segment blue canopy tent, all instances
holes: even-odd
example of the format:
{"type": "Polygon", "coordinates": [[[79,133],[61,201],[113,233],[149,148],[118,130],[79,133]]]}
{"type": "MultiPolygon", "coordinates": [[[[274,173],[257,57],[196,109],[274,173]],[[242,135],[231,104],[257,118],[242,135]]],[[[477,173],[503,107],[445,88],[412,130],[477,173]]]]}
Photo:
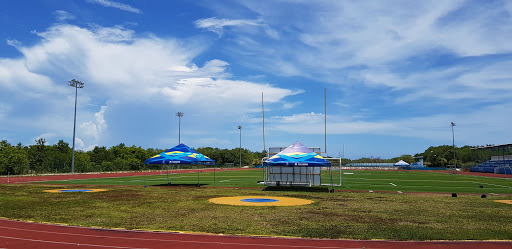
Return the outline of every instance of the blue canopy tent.
{"type": "MultiPolygon", "coordinates": [[[[184,144],[180,144],[170,149],[152,157],[146,160],[145,159],[145,164],[168,164],[177,165],[184,164],[207,165],[214,165],[215,161],[200,153],[184,144]]],[[[198,172],[198,182],[197,186],[199,186],[199,169],[198,172]]],[[[168,179],[168,184],[171,182],[168,179]]],[[[166,177],[168,178],[168,172],[166,177]]]]}
{"type": "Polygon", "coordinates": [[[299,142],[297,142],[262,163],[266,170],[265,185],[270,186],[294,186],[298,185],[313,186],[321,185],[321,167],[330,167],[331,163],[299,142]]]}
{"type": "Polygon", "coordinates": [[[330,162],[300,143],[301,142],[297,142],[270,158],[264,162],[264,166],[304,166],[315,167],[313,166],[330,167],[332,163],[330,162]]]}

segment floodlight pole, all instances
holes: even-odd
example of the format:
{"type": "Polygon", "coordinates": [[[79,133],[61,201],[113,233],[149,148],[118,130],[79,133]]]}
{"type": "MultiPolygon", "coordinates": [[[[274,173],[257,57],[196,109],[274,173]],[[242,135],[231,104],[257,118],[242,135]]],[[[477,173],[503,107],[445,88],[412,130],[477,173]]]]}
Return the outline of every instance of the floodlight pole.
{"type": "Polygon", "coordinates": [[[326,110],[326,88],[324,88],[324,140],[325,144],[324,145],[325,154],[327,157],[327,144],[326,137],[327,139],[326,126],[326,115],[327,117],[326,110]]]}
{"type": "Polygon", "coordinates": [[[240,131],[240,143],[239,152],[240,164],[240,168],[242,168],[241,152],[241,140],[242,142],[241,138],[242,126],[238,126],[238,128],[240,131]]]}
{"type": "MultiPolygon", "coordinates": [[[[265,153],[265,157],[267,157],[267,153],[268,154],[266,150],[265,139],[265,127],[264,116],[265,118],[264,113],[264,94],[262,91],[262,118],[263,134],[263,148],[265,153]]],[[[262,163],[263,165],[263,162],[262,163]]]]}
{"type": "Polygon", "coordinates": [[[455,144],[454,143],[454,128],[453,128],[456,124],[453,122],[451,122],[452,132],[452,137],[453,147],[454,161],[455,171],[457,167],[456,160],[455,144]]]}
{"type": "Polygon", "coordinates": [[[184,113],[180,112],[177,112],[176,115],[177,116],[179,117],[179,144],[181,144],[181,140],[180,136],[181,132],[181,117],[183,117],[184,113]]]}
{"type": "Polygon", "coordinates": [[[75,141],[76,123],[76,119],[77,99],[77,90],[78,88],[82,88],[84,87],[84,83],[76,80],[74,79],[72,79],[72,80],[68,82],[68,85],[75,88],[75,97],[74,116],[74,123],[73,134],[72,153],[72,158],[71,173],[74,174],[74,165],[75,147],[75,141]]]}

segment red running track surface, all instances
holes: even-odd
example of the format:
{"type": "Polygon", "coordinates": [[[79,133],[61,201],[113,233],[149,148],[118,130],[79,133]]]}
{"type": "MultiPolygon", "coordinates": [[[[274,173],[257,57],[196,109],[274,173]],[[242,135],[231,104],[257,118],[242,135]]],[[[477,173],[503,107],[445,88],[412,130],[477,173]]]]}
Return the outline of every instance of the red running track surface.
{"type": "Polygon", "coordinates": [[[144,248],[154,249],[165,248],[193,249],[197,248],[228,249],[290,248],[323,249],[350,248],[368,248],[391,249],[397,248],[420,249],[443,249],[447,248],[454,249],[475,249],[479,248],[492,249],[512,248],[512,242],[505,242],[493,241],[489,242],[481,241],[436,241],[422,242],[412,241],[352,240],[334,240],[287,238],[252,237],[234,236],[190,234],[163,232],[116,230],[88,228],[15,221],[0,219],[0,248],[16,249],[37,248],[45,249],[50,248],[54,249],[67,248],[116,248],[120,249],[129,248],[139,249],[144,248]]]}

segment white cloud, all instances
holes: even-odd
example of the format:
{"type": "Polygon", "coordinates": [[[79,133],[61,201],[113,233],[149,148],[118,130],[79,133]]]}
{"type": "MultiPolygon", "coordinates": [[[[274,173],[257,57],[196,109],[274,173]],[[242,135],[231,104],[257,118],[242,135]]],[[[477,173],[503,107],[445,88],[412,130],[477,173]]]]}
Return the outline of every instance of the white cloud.
{"type": "MultiPolygon", "coordinates": [[[[423,91],[425,84],[448,85],[450,89],[456,88],[453,79],[466,74],[474,77],[467,70],[480,71],[478,66],[467,66],[459,67],[452,65],[451,58],[467,58],[467,61],[476,60],[481,56],[500,54],[506,55],[512,51],[512,21],[509,14],[511,4],[506,2],[492,2],[481,4],[464,1],[439,1],[434,4],[428,1],[394,1],[390,2],[330,1],[315,2],[301,1],[292,4],[285,2],[270,3],[254,1],[241,1],[243,7],[251,10],[259,15],[258,24],[267,26],[280,34],[280,41],[273,42],[243,30],[232,30],[237,39],[225,41],[227,49],[235,52],[239,57],[238,63],[274,74],[285,76],[299,76],[339,85],[350,86],[363,82],[369,87],[393,91],[400,90],[423,91]],[[280,11],[283,7],[292,9],[294,14],[280,11]],[[430,68],[432,64],[442,66],[430,68]],[[447,61],[441,56],[448,56],[447,61]],[[441,82],[435,82],[439,78],[441,82]]],[[[477,85],[464,90],[458,99],[478,96],[477,85]]],[[[204,26],[219,28],[223,27],[221,19],[214,19],[212,23],[204,26]]],[[[508,73],[507,64],[497,67],[497,74],[508,73]]],[[[447,99],[448,96],[430,94],[426,97],[447,99]]],[[[496,58],[498,64],[508,59],[496,58]]],[[[486,83],[478,82],[479,87],[485,87],[486,83]]],[[[236,16],[236,9],[231,13],[226,13],[236,16]]],[[[404,99],[413,101],[413,97],[404,99]]]]}
{"type": "Polygon", "coordinates": [[[250,28],[254,27],[261,28],[266,36],[274,39],[278,39],[279,35],[276,30],[271,28],[260,19],[255,20],[247,19],[228,19],[212,17],[212,18],[199,19],[194,22],[197,28],[201,28],[216,33],[221,37],[227,28],[239,28],[240,32],[253,33],[251,34],[258,33],[258,29],[254,30],[250,28]]]}
{"type": "Polygon", "coordinates": [[[112,1],[108,0],[87,0],[87,2],[98,4],[107,7],[111,7],[126,11],[135,13],[140,14],[142,13],[142,11],[129,5],[112,1]]]}
{"type": "Polygon", "coordinates": [[[71,20],[75,19],[75,16],[74,16],[68,12],[67,12],[63,10],[57,10],[52,14],[54,14],[58,22],[59,21],[71,20]]]}
{"type": "Polygon", "coordinates": [[[82,139],[78,138],[80,137],[75,137],[75,150],[79,149],[84,150],[85,146],[85,144],[82,139]]]}
{"type": "Polygon", "coordinates": [[[154,35],[135,36],[133,31],[120,26],[108,27],[95,26],[89,29],[71,25],[54,25],[44,32],[33,32],[42,39],[34,45],[26,46],[19,42],[11,42],[24,55],[18,59],[0,59],[0,96],[11,105],[20,107],[3,113],[2,123],[10,129],[30,129],[53,133],[60,137],[70,137],[72,133],[73,119],[74,91],[65,83],[74,77],[85,83],[85,87],[78,92],[77,134],[83,144],[80,148],[85,150],[96,144],[116,144],[124,141],[126,134],[134,132],[129,128],[141,121],[125,124],[109,122],[110,117],[121,118],[131,111],[119,107],[126,106],[146,108],[140,112],[157,122],[163,118],[158,112],[163,104],[172,108],[171,113],[176,109],[197,115],[187,115],[187,121],[199,125],[221,128],[226,120],[236,119],[247,113],[259,112],[261,107],[261,92],[265,92],[265,103],[276,103],[291,95],[302,93],[300,89],[292,90],[281,88],[268,83],[257,83],[232,79],[228,62],[216,59],[205,62],[202,66],[195,65],[192,60],[207,47],[199,41],[187,42],[169,38],[161,38],[154,35]],[[12,115],[27,111],[22,103],[38,102],[43,103],[36,106],[33,111],[24,115],[12,115]],[[202,120],[207,117],[214,121],[203,124],[202,120]],[[116,133],[116,135],[105,136],[107,129],[109,134],[116,133]],[[110,110],[111,104],[118,107],[110,110]],[[223,118],[215,120],[220,114],[223,118]]]}
{"type": "MultiPolygon", "coordinates": [[[[487,107],[467,113],[443,114],[388,120],[364,121],[355,118],[351,120],[335,115],[328,116],[327,123],[327,135],[363,134],[386,135],[392,136],[417,138],[434,141],[444,141],[451,135],[450,122],[454,122],[457,124],[456,128],[457,144],[483,144],[492,142],[496,144],[508,143],[508,137],[498,136],[490,136],[489,130],[492,130],[492,134],[509,134],[508,124],[512,121],[512,117],[503,114],[508,112],[512,108],[512,104],[501,104],[487,107]]],[[[301,113],[288,116],[276,116],[268,118],[267,125],[273,132],[283,132],[293,134],[311,134],[313,135],[324,134],[324,118],[323,114],[317,113],[301,113]]]]}
{"type": "Polygon", "coordinates": [[[291,109],[296,107],[302,104],[304,102],[299,101],[297,102],[283,102],[283,109],[291,109]]]}
{"type": "Polygon", "coordinates": [[[134,31],[132,30],[127,29],[122,26],[117,25],[117,26],[112,27],[108,27],[94,26],[93,32],[96,39],[106,42],[129,42],[133,40],[134,31]]]}
{"type": "Polygon", "coordinates": [[[35,141],[40,139],[44,139],[45,140],[47,145],[49,144],[51,139],[55,138],[57,135],[58,134],[50,133],[46,133],[42,134],[34,138],[32,142],[35,144],[35,141]]]}
{"type": "Polygon", "coordinates": [[[276,87],[266,84],[266,85],[243,81],[238,81],[221,79],[203,78],[186,78],[178,81],[174,86],[170,87],[153,88],[151,93],[163,96],[170,101],[177,104],[183,104],[196,101],[200,95],[201,100],[205,100],[195,103],[203,109],[214,109],[225,110],[222,112],[230,112],[243,113],[248,111],[256,105],[261,102],[261,93],[264,92],[265,100],[266,103],[274,103],[280,101],[284,96],[288,96],[298,94],[303,90],[289,90],[276,87]]]}
{"type": "Polygon", "coordinates": [[[103,133],[107,128],[108,127],[106,122],[104,118],[104,114],[107,109],[107,106],[101,106],[101,107],[100,111],[94,114],[96,120],[92,121],[88,121],[83,123],[79,125],[79,127],[84,135],[89,137],[93,139],[93,141],[98,141],[103,134],[103,133]]]}
{"type": "Polygon", "coordinates": [[[15,91],[21,94],[28,94],[36,92],[46,92],[60,90],[53,88],[53,84],[50,78],[44,75],[37,74],[32,72],[28,70],[24,61],[19,59],[4,59],[0,58],[0,85],[4,90],[8,90],[15,91]]]}
{"type": "Polygon", "coordinates": [[[497,101],[509,101],[509,97],[512,93],[512,72],[507,69],[512,68],[512,62],[506,61],[489,63],[482,65],[478,64],[474,65],[460,65],[448,66],[438,69],[408,72],[404,75],[385,69],[370,69],[362,71],[351,77],[360,79],[367,85],[371,87],[385,86],[395,91],[402,90],[402,95],[396,99],[396,103],[406,103],[428,98],[440,101],[470,100],[478,102],[486,102],[490,100],[497,101]]]}
{"type": "Polygon", "coordinates": [[[195,21],[196,27],[201,28],[203,28],[216,33],[220,35],[222,35],[224,27],[235,26],[258,26],[262,25],[261,21],[257,20],[246,20],[240,19],[236,20],[222,19],[218,19],[214,17],[210,18],[202,19],[195,21]]]}
{"type": "Polygon", "coordinates": [[[0,118],[5,117],[3,116],[7,116],[8,113],[12,108],[9,104],[0,102],[0,118]]]}

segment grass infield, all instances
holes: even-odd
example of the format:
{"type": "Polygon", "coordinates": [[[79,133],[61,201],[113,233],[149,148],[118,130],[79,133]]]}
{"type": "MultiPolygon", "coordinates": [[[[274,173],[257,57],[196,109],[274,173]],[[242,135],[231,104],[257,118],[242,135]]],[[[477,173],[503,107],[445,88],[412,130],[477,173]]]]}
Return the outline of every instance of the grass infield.
{"type": "MultiPolygon", "coordinates": [[[[351,171],[345,169],[342,173],[342,187],[334,186],[334,189],[346,190],[420,192],[463,193],[476,193],[480,194],[499,193],[512,193],[512,179],[494,178],[468,175],[415,171],[367,171],[359,170],[351,171]]],[[[165,171],[159,175],[107,178],[88,179],[45,182],[53,184],[110,185],[132,185],[163,186],[168,185],[168,179],[175,186],[195,186],[198,182],[198,173],[177,174],[177,170],[170,170],[168,178],[165,171]]],[[[199,182],[202,186],[223,187],[264,187],[256,182],[263,180],[262,170],[252,170],[205,172],[199,172],[199,182]]],[[[339,171],[333,169],[333,184],[339,185],[339,171]]],[[[322,173],[322,183],[329,183],[329,172],[325,170],[322,173]]]]}
{"type": "MultiPolygon", "coordinates": [[[[388,239],[395,240],[512,240],[512,205],[493,201],[511,199],[506,195],[493,195],[484,199],[477,195],[462,195],[453,199],[451,195],[429,194],[364,193],[340,192],[331,193],[323,192],[264,191],[243,188],[151,187],[146,188],[114,186],[107,187],[108,191],[92,193],[71,192],[67,193],[48,193],[43,190],[62,188],[63,186],[16,184],[12,185],[0,185],[0,216],[14,219],[67,224],[78,226],[154,230],[181,231],[228,234],[307,237],[314,238],[388,239]],[[210,198],[231,196],[274,196],[306,199],[314,201],[311,205],[278,207],[217,205],[209,202],[210,198]]],[[[69,185],[68,189],[84,187],[69,185]]]]}
{"type": "MultiPolygon", "coordinates": [[[[184,174],[171,174],[169,178],[173,185],[182,185],[186,187],[167,187],[167,175],[146,176],[147,188],[143,188],[144,177],[106,178],[51,182],[65,185],[24,184],[0,185],[0,216],[14,219],[67,224],[79,226],[152,230],[183,231],[206,233],[245,235],[288,236],[295,237],[406,240],[512,240],[512,205],[495,201],[511,200],[512,196],[498,193],[511,193],[512,180],[505,179],[425,172],[370,171],[343,171],[343,186],[334,188],[352,190],[365,190],[365,192],[350,192],[262,191],[263,187],[255,183],[262,178],[262,170],[218,171],[213,182],[213,172],[200,172],[200,183],[210,187],[195,187],[198,173],[184,174]],[[315,201],[310,205],[277,207],[273,206],[240,206],[220,205],[209,202],[211,198],[236,196],[268,196],[297,198],[315,201]],[[89,184],[100,185],[109,191],[90,193],[72,192],[64,193],[48,193],[43,190],[60,189],[87,189],[89,184]],[[443,192],[447,194],[435,194],[425,193],[407,194],[407,192],[443,192]],[[476,194],[460,195],[456,198],[451,197],[451,192],[476,194]],[[480,193],[487,193],[487,198],[480,198],[480,193]],[[367,191],[392,191],[387,193],[367,191]]],[[[327,174],[322,181],[327,182],[327,174]]]]}

